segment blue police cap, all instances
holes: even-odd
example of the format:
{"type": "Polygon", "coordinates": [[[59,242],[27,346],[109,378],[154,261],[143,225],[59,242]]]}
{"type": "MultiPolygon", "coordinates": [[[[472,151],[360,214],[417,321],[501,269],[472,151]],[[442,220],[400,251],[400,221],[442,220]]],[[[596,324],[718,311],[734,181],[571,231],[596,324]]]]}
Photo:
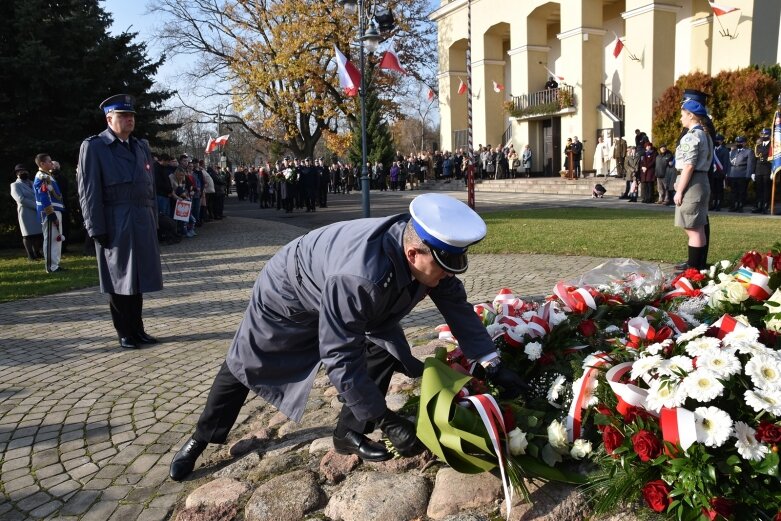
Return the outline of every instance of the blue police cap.
{"type": "Polygon", "coordinates": [[[769,137],[771,134],[771,132],[769,128],[763,128],[760,133],[760,136],[765,137],[769,137]]]}
{"type": "Polygon", "coordinates": [[[419,237],[431,249],[434,259],[438,265],[448,272],[458,274],[465,272],[468,267],[467,250],[469,246],[478,242],[485,237],[487,230],[485,223],[479,215],[461,201],[445,195],[429,193],[418,196],[411,203],[409,208],[412,216],[412,224],[419,237]]]}
{"type": "Polygon", "coordinates": [[[693,89],[685,89],[683,95],[681,102],[682,104],[688,101],[695,101],[703,106],[707,106],[707,101],[708,95],[700,91],[693,89]]]}
{"type": "Polygon", "coordinates": [[[102,102],[99,106],[104,112],[106,114],[113,112],[135,113],[134,104],[135,99],[131,96],[126,94],[118,94],[108,98],[102,102]]]}
{"type": "Polygon", "coordinates": [[[743,136],[738,136],[735,141],[737,143],[744,143],[746,142],[746,138],[743,136]]]}

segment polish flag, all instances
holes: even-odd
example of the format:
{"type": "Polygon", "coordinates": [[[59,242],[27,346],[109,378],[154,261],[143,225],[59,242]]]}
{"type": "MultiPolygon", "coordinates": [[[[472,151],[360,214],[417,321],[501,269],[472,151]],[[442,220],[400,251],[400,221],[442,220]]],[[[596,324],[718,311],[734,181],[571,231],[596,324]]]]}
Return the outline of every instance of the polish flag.
{"type": "Polygon", "coordinates": [[[428,101],[432,101],[434,99],[435,95],[434,91],[430,88],[427,95],[428,101]]]}
{"type": "Polygon", "coordinates": [[[713,11],[716,16],[721,16],[739,10],[739,8],[727,6],[710,2],[710,5],[713,11]]]}
{"type": "Polygon", "coordinates": [[[228,143],[229,135],[222,135],[213,140],[216,146],[222,146],[228,143]]]}
{"type": "Polygon", "coordinates": [[[347,60],[347,59],[335,45],[334,46],[339,76],[340,86],[344,91],[347,96],[354,96],[358,95],[361,81],[361,74],[353,64],[347,60]]]}
{"type": "Polygon", "coordinates": [[[501,84],[496,82],[497,81],[493,81],[493,88],[496,93],[499,93],[505,90],[505,89],[504,85],[501,84]]]}
{"type": "Polygon", "coordinates": [[[463,79],[459,78],[460,81],[457,93],[461,95],[465,94],[467,91],[467,87],[466,83],[464,83],[463,79]]]}
{"type": "Polygon", "coordinates": [[[614,47],[613,52],[613,56],[617,59],[624,47],[624,44],[616,34],[616,38],[614,47]]]}
{"type": "Polygon", "coordinates": [[[210,153],[214,151],[217,147],[216,143],[212,137],[210,137],[208,141],[205,149],[205,153],[210,153]]]}
{"type": "Polygon", "coordinates": [[[565,80],[564,76],[558,75],[556,74],[552,71],[546,66],[544,66],[544,67],[550,76],[556,78],[559,82],[564,82],[565,80]]]}
{"type": "Polygon", "coordinates": [[[386,69],[398,72],[402,74],[406,74],[406,70],[401,65],[398,56],[396,52],[393,38],[391,38],[387,50],[383,54],[382,58],[379,65],[379,69],[386,69]]]}

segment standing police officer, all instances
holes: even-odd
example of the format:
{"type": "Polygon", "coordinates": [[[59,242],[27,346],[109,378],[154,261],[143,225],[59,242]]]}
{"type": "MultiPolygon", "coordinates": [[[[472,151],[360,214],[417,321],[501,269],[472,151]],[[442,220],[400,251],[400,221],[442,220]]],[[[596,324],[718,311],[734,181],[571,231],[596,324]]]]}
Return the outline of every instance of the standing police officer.
{"type": "Polygon", "coordinates": [[[771,172],[771,147],[770,138],[771,132],[769,128],[762,128],[760,135],[760,139],[754,149],[755,165],[751,178],[754,182],[756,197],[756,207],[751,213],[767,214],[770,206],[771,188],[770,174],[771,172]]]}
{"type": "Polygon", "coordinates": [[[731,168],[726,178],[732,192],[732,203],[730,211],[742,213],[746,197],[747,187],[750,176],[754,169],[754,154],[749,150],[745,148],[746,138],[739,135],[736,139],[736,148],[730,152],[730,158],[731,168]]]}
{"type": "Polygon", "coordinates": [[[730,151],[724,144],[724,136],[721,134],[716,134],[714,141],[715,146],[714,153],[722,168],[716,167],[710,179],[711,183],[711,198],[713,211],[720,211],[724,196],[724,187],[725,179],[728,175],[731,169],[730,156],[730,151]]]}
{"type": "Polygon", "coordinates": [[[420,453],[414,425],[387,408],[385,397],[394,371],[417,377],[422,374],[423,365],[412,353],[399,321],[427,296],[435,303],[469,358],[484,365],[488,378],[503,388],[507,396],[518,396],[525,384],[516,373],[502,366],[490,336],[466,299],[464,284],[452,275],[467,271],[467,247],[483,239],[487,229],[482,219],[464,203],[442,194],[424,194],[411,201],[410,214],[339,222],[307,233],[282,248],[263,268],[253,288],[251,299],[225,361],[218,372],[194,434],[171,460],[170,477],[178,482],[188,476],[208,443],[224,443],[250,389],[296,422],[303,416],[310,390],[322,364],[343,405],[333,437],[336,453],[354,454],[367,461],[383,461],[392,457],[385,446],[364,436],[378,426],[404,457],[420,453]]]}
{"type": "Polygon", "coordinates": [[[157,343],[156,339],[146,333],[142,322],[143,293],[162,290],[162,276],[157,233],[157,209],[152,156],[147,143],[131,136],[135,126],[134,100],[130,95],[120,94],[107,99],[99,105],[105,114],[108,128],[98,135],[87,138],[81,145],[78,163],[78,186],[85,227],[90,237],[95,239],[101,292],[108,293],[112,319],[122,348],[137,348],[139,343],[148,344],[157,343]]]}

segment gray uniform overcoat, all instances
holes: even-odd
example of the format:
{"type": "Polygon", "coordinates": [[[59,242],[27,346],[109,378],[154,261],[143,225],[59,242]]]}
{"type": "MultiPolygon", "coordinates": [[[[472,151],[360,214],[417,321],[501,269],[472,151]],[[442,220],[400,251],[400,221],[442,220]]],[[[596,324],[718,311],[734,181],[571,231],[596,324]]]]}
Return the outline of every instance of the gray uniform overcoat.
{"type": "Polygon", "coordinates": [[[282,248],[265,266],[256,280],[249,305],[232,343],[226,362],[233,375],[245,385],[294,420],[300,421],[316,374],[321,364],[344,402],[361,422],[375,419],[386,411],[385,398],[367,372],[365,349],[369,341],[385,349],[402,363],[408,376],[422,375],[422,363],[413,356],[399,322],[428,294],[442,314],[467,356],[477,359],[496,350],[493,342],[467,300],[463,283],[455,277],[449,277],[430,290],[413,279],[402,246],[402,234],[410,216],[404,214],[382,219],[362,219],[334,224],[312,231],[282,248]]]}
{"type": "Polygon", "coordinates": [[[127,150],[108,128],[100,134],[86,139],[81,146],[78,164],[78,187],[85,228],[91,237],[107,233],[110,245],[106,248],[96,245],[101,292],[130,295],[162,290],[162,275],[157,234],[157,209],[155,193],[153,164],[150,150],[147,144],[131,136],[129,141],[133,151],[127,150]]]}
{"type": "Polygon", "coordinates": [[[23,237],[42,234],[42,227],[41,220],[36,208],[36,202],[35,193],[33,187],[20,179],[18,179],[10,185],[10,192],[17,204],[17,211],[20,230],[23,237]]]}

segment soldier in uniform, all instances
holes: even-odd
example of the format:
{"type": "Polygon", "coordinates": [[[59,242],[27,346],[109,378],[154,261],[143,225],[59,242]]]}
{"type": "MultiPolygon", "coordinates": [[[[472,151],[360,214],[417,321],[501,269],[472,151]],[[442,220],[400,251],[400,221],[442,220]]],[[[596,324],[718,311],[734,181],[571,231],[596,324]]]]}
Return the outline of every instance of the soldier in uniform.
{"type": "Polygon", "coordinates": [[[754,182],[756,197],[756,207],[751,213],[765,214],[769,213],[771,192],[771,182],[770,178],[772,157],[770,137],[771,133],[770,128],[762,128],[760,135],[760,140],[756,145],[754,150],[755,164],[751,178],[754,182]]]}
{"type": "Polygon", "coordinates": [[[618,137],[613,144],[612,156],[616,165],[617,176],[621,178],[625,178],[625,168],[624,166],[627,153],[627,143],[623,137],[618,137]]]}
{"type": "Polygon", "coordinates": [[[710,193],[708,173],[712,166],[714,148],[710,133],[713,127],[704,104],[705,94],[687,91],[681,107],[681,124],[688,130],[681,138],[677,148],[675,158],[676,168],[680,170],[675,186],[674,202],[676,206],[675,217],[675,226],[683,228],[687,235],[688,243],[688,259],[685,268],[705,269],[707,261],[708,238],[706,234],[707,215],[710,193]]]}
{"type": "Polygon", "coordinates": [[[712,210],[717,212],[721,210],[721,206],[724,198],[724,191],[725,177],[730,173],[731,165],[729,155],[730,151],[724,144],[724,136],[718,133],[714,140],[715,148],[714,153],[719,162],[720,166],[715,168],[711,179],[711,192],[712,210]]]}
{"type": "Polygon", "coordinates": [[[120,93],[107,99],[100,104],[109,127],[98,135],[87,138],[81,145],[78,163],[78,185],[80,202],[87,234],[96,242],[97,258],[101,293],[108,293],[111,315],[122,348],[137,348],[139,344],[157,344],[158,340],[146,333],[142,319],[143,293],[162,290],[162,275],[157,233],[157,210],[151,152],[147,143],[132,136],[135,125],[134,98],[120,93]]]}
{"type": "Polygon", "coordinates": [[[330,174],[329,170],[325,167],[323,158],[317,158],[315,161],[314,168],[317,173],[318,206],[321,208],[327,208],[327,199],[329,191],[330,174]]]}
{"type": "Polygon", "coordinates": [[[367,461],[383,461],[392,457],[386,447],[364,436],[378,426],[403,456],[411,456],[423,450],[416,439],[414,424],[386,408],[385,396],[394,371],[416,377],[422,375],[422,362],[413,356],[400,322],[426,295],[433,300],[469,358],[483,365],[489,378],[508,396],[518,396],[525,386],[518,374],[502,365],[490,336],[467,300],[463,283],[452,275],[467,271],[467,247],[483,239],[487,229],[481,218],[464,203],[442,194],[424,194],[411,201],[409,214],[339,222],[307,233],[282,248],[263,268],[253,288],[251,300],[224,362],[216,377],[194,433],[172,460],[169,477],[178,481],[188,476],[208,443],[224,443],[250,389],[292,419],[300,422],[315,378],[322,364],[343,405],[333,436],[335,450],[342,454],[354,454],[367,461]]]}
{"type": "Polygon", "coordinates": [[[63,229],[64,197],[56,180],[53,176],[54,163],[48,154],[42,153],[36,156],[35,160],[38,170],[34,178],[33,185],[38,215],[42,223],[45,270],[49,273],[64,271],[60,264],[64,235],[63,229]]]}
{"type": "Polygon", "coordinates": [[[750,150],[745,148],[746,139],[742,136],[738,136],[735,141],[736,147],[730,154],[730,170],[726,177],[727,181],[732,193],[732,203],[730,211],[742,213],[745,202],[748,182],[751,174],[753,171],[754,155],[750,150]]]}

